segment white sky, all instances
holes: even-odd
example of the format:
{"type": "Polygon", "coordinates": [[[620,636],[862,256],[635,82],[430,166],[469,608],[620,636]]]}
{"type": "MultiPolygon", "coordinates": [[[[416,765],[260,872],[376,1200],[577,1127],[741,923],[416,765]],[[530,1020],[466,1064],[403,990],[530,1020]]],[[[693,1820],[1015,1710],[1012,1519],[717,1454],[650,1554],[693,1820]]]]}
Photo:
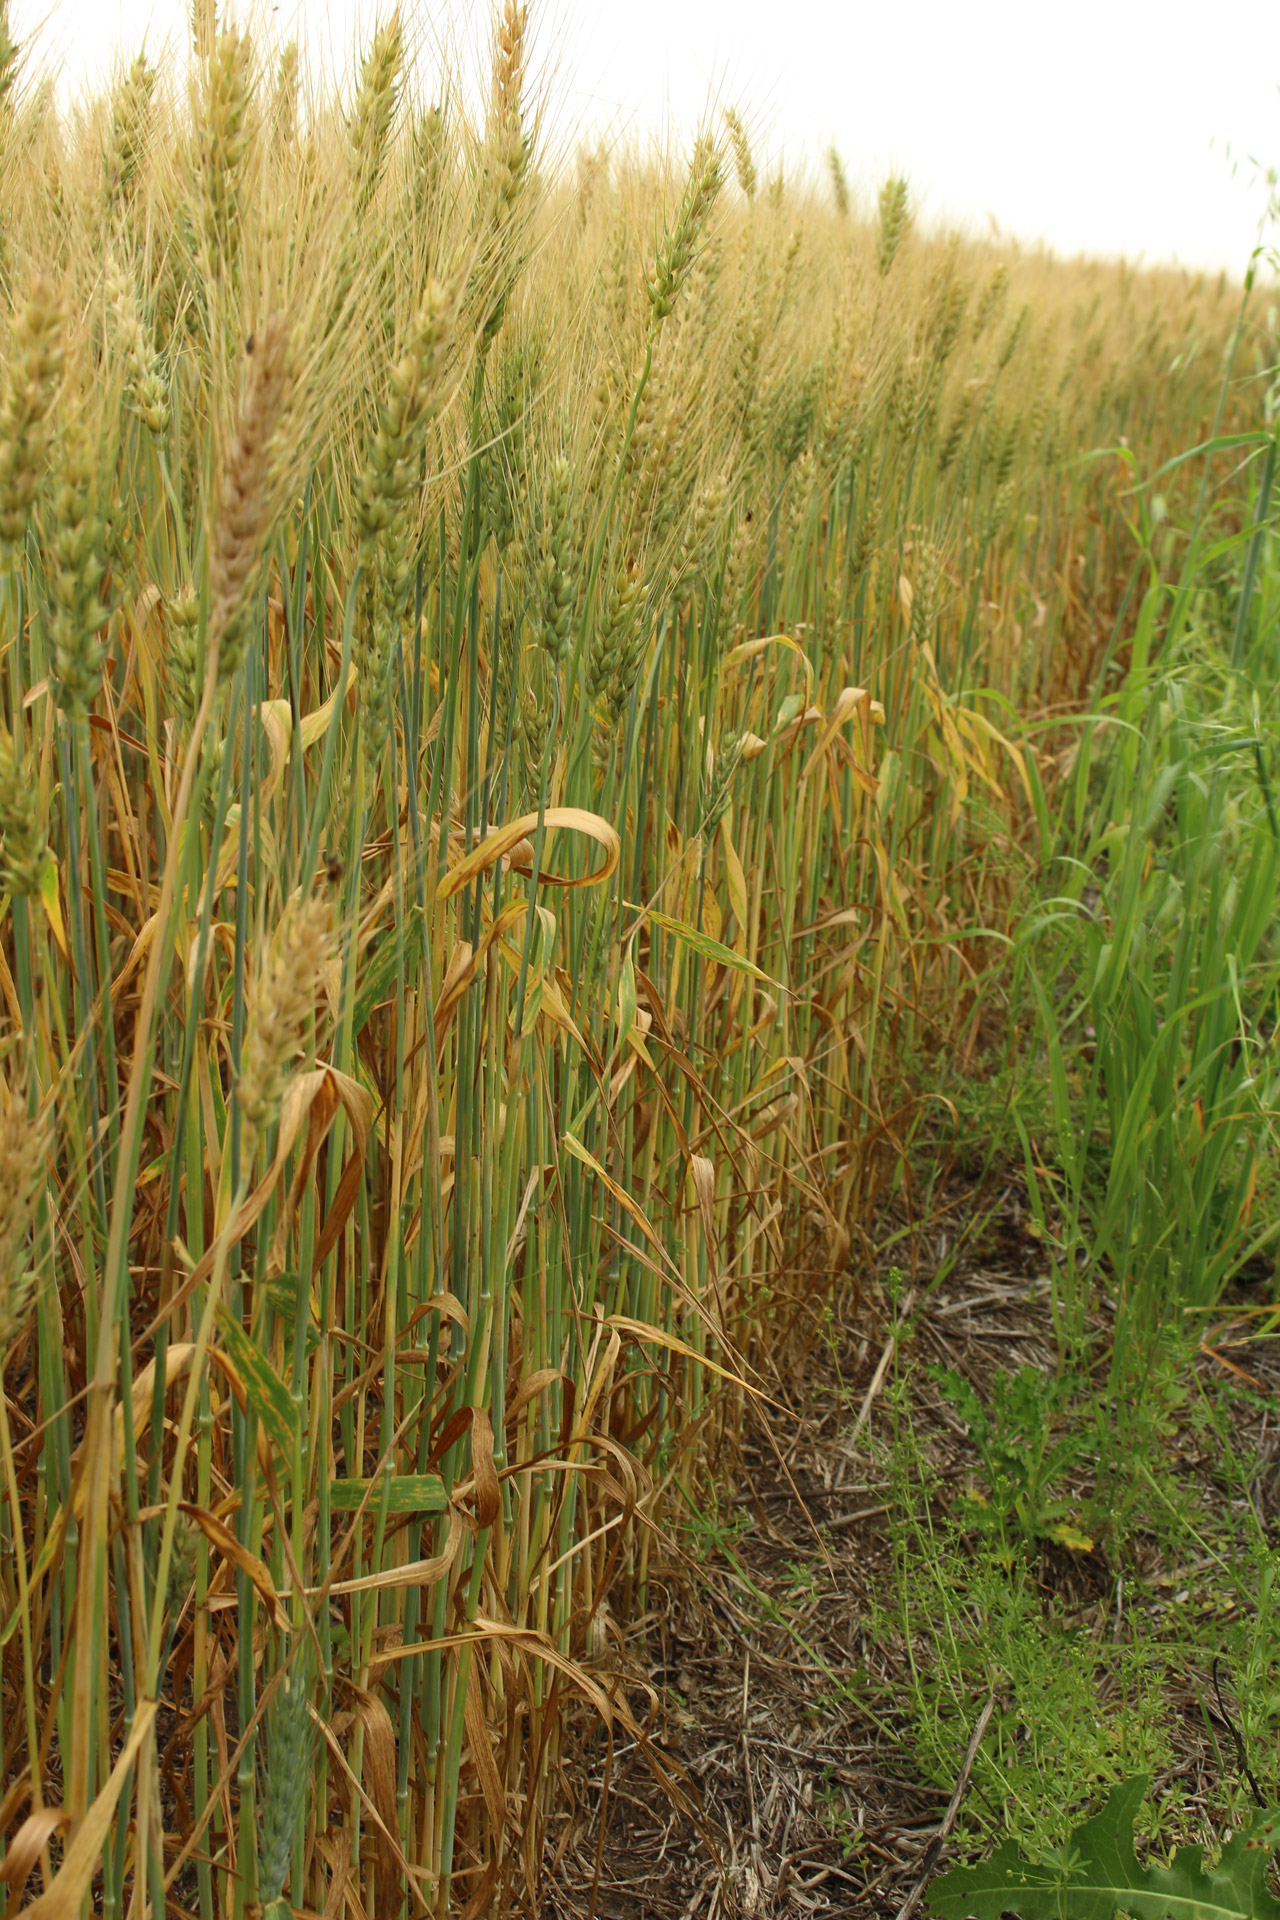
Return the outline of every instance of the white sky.
{"type": "MultiPolygon", "coordinates": [[[[602,129],[638,135],[691,128],[712,102],[737,105],[747,115],[762,153],[813,166],[834,139],[853,181],[868,196],[890,166],[907,171],[924,217],[1046,240],[1061,251],[1105,253],[1244,271],[1267,195],[1256,166],[1280,166],[1280,0],[997,0],[539,0],[534,0],[535,35],[557,135],[566,141],[602,129]]],[[[10,0],[13,29],[74,88],[102,71],[113,55],[185,41],[185,0],[10,0]]],[[[302,38],[315,58],[349,64],[359,25],[376,17],[371,0],[264,0],[275,30],[302,38]]],[[[419,0],[425,42],[446,37],[474,50],[485,38],[489,16],[482,0],[419,0]]]]}

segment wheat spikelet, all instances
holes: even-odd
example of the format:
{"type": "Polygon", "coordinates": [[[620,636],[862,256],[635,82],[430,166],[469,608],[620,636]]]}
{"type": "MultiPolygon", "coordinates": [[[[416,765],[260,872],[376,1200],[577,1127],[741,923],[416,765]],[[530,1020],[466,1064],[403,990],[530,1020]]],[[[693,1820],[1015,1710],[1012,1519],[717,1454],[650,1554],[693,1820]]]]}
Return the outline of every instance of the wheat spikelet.
{"type": "Polygon", "coordinates": [[[203,242],[214,265],[227,273],[234,267],[242,213],[243,173],[250,142],[249,112],[252,90],[250,67],[251,46],[247,35],[229,31],[219,34],[208,59],[203,86],[198,97],[195,117],[203,242]]]}
{"type": "Polygon", "coordinates": [[[297,41],[289,41],[282,50],[278,61],[271,113],[272,134],[278,148],[283,149],[293,145],[297,137],[298,98],[300,61],[297,41]]]}
{"type": "Polygon", "coordinates": [[[314,1735],[310,1712],[310,1699],[313,1685],[309,1653],[305,1647],[291,1663],[279,1685],[268,1715],[263,1785],[259,1861],[259,1886],[264,1909],[279,1901],[289,1872],[294,1834],[307,1797],[314,1735]]]}
{"type": "Polygon", "coordinates": [[[30,1117],[24,1092],[0,1075],[0,1368],[27,1317],[34,1289],[34,1277],[26,1265],[26,1240],[44,1167],[47,1140],[44,1125],[30,1117]]]}
{"type": "Polygon", "coordinates": [[[975,342],[980,339],[990,321],[1003,304],[1007,292],[1009,276],[1007,266],[1002,262],[994,271],[976,305],[972,331],[972,337],[975,342]]]}
{"type": "Polygon", "coordinates": [[[890,392],[890,411],[902,440],[910,442],[922,430],[931,407],[931,394],[925,371],[919,359],[909,355],[899,364],[890,392]]]}
{"type": "MultiPolygon", "coordinates": [[[[8,155],[17,101],[17,83],[20,65],[20,47],[12,36],[9,12],[9,0],[0,0],[0,169],[4,168],[8,155]]],[[[9,234],[8,221],[0,224],[0,292],[7,293],[9,289],[9,234]]]]}
{"type": "Polygon", "coordinates": [[[20,313],[14,319],[10,333],[8,381],[0,411],[0,553],[12,567],[24,537],[31,506],[44,469],[52,430],[51,413],[63,371],[62,314],[50,284],[38,279],[20,313]]]}
{"type": "Polygon", "coordinates": [[[245,1123],[256,1138],[263,1138],[278,1118],[289,1068],[300,1054],[314,1008],[318,981],[328,956],[331,937],[331,910],[328,902],[315,897],[292,901],[286,908],[270,941],[260,948],[249,992],[244,1055],[236,1094],[245,1123]]]}
{"type": "Polygon", "coordinates": [[[878,497],[873,497],[860,520],[850,558],[850,570],[853,580],[859,580],[866,573],[875,554],[879,531],[880,510],[878,497]]]}
{"type": "Polygon", "coordinates": [[[785,383],[778,396],[774,435],[774,442],[779,462],[789,468],[809,446],[814,430],[819,392],[823,373],[821,361],[811,362],[799,378],[785,383]]]}
{"type": "Polygon", "coordinates": [[[999,370],[1003,371],[1015,355],[1027,329],[1030,318],[1030,304],[1024,302],[1001,344],[997,357],[997,365],[999,370]]]}
{"type": "Polygon", "coordinates": [[[4,0],[0,7],[0,126],[6,120],[11,110],[11,98],[14,92],[19,64],[20,48],[12,36],[9,11],[9,0],[4,0]]]}
{"type": "Polygon", "coordinates": [[[499,555],[505,558],[514,541],[517,529],[517,516],[527,482],[527,429],[529,410],[540,380],[542,357],[538,343],[532,340],[509,346],[503,354],[498,371],[496,400],[493,409],[493,444],[485,460],[485,512],[499,555]]]}
{"type": "Polygon", "coordinates": [[[355,208],[357,220],[367,209],[381,178],[397,102],[404,47],[400,17],[397,11],[375,36],[364,63],[349,134],[355,180],[355,208]]]}
{"type": "Polygon", "coordinates": [[[97,690],[106,644],[99,634],[107,615],[101,598],[105,571],[105,532],[96,501],[97,462],[80,417],[76,417],[64,433],[60,481],[53,500],[49,577],[52,617],[50,623],[50,678],[58,706],[73,714],[83,714],[97,690]]]}
{"type": "Polygon", "coordinates": [[[712,577],[716,569],[731,498],[731,488],[728,476],[721,474],[706,481],[697,491],[689,507],[679,551],[672,570],[673,583],[687,589],[695,580],[704,582],[712,577]]]}
{"type": "Polygon", "coordinates": [[[195,1571],[198,1530],[187,1514],[179,1514],[175,1529],[165,1589],[165,1613],[173,1627],[181,1611],[190,1590],[195,1571]]]}
{"type": "Polygon", "coordinates": [[[638,620],[645,587],[637,560],[629,555],[613,572],[594,626],[587,666],[587,695],[593,708],[604,700],[610,725],[616,727],[625,711],[642,657],[644,636],[638,620]]]}
{"type": "Polygon", "coordinates": [[[940,553],[931,545],[916,547],[914,576],[912,586],[910,628],[913,639],[920,645],[933,643],[941,600],[942,566],[940,553]]]}
{"type": "Polygon", "coordinates": [[[380,407],[377,422],[356,487],[356,521],[363,553],[369,559],[379,535],[386,531],[416,482],[418,454],[422,436],[443,391],[456,316],[456,292],[434,280],[429,285],[402,352],[390,371],[388,395],[380,407]]]}
{"type": "Polygon", "coordinates": [[[724,114],[725,123],[729,133],[734,159],[736,176],[741,190],[749,203],[754,201],[758,188],[758,175],[745,124],[741,116],[735,109],[727,108],[724,114]]]}
{"type": "Polygon", "coordinates": [[[933,277],[928,291],[924,325],[934,365],[941,368],[951,356],[959,341],[969,300],[969,287],[956,275],[953,251],[947,257],[933,277]]]}
{"type": "Polygon", "coordinates": [[[881,189],[878,204],[879,230],[877,244],[877,268],[881,277],[887,276],[893,266],[910,223],[907,180],[899,174],[887,178],[881,189]]]}
{"type": "Polygon", "coordinates": [[[996,441],[993,461],[994,483],[998,490],[1003,490],[1010,479],[1016,462],[1022,437],[1023,419],[1021,412],[1016,412],[1010,418],[996,441]]]}
{"type": "Polygon", "coordinates": [[[242,663],[246,641],[245,602],[253,576],[270,532],[273,489],[272,446],[285,395],[288,328],[284,315],[275,313],[247,344],[249,374],[231,440],[223,461],[210,550],[210,645],[218,650],[218,676],[229,679],[242,663]]]}
{"type": "Polygon", "coordinates": [[[18,762],[7,734],[0,730],[0,888],[13,897],[31,897],[37,895],[50,858],[46,830],[40,814],[38,781],[32,761],[18,762]]]}
{"type": "Polygon", "coordinates": [[[1058,460],[1062,425],[1060,410],[1055,404],[1050,403],[1045,406],[1043,420],[1040,430],[1039,452],[1041,461],[1046,469],[1051,469],[1058,460]]]}
{"type": "Polygon", "coordinates": [[[140,52],[117,87],[112,100],[110,129],[102,160],[102,198],[108,217],[131,209],[137,192],[139,174],[146,155],[150,116],[158,73],[140,52]]]}
{"type": "Polygon", "coordinates": [[[969,382],[961,392],[956,402],[939,446],[938,459],[940,472],[946,473],[958,457],[965,435],[969,429],[980,401],[981,391],[977,383],[969,382]]]}
{"type": "Polygon", "coordinates": [[[126,398],[154,436],[159,440],[168,432],[171,414],[167,388],[153,344],[138,308],[134,285],[114,255],[108,255],[104,280],[104,291],[109,325],[116,345],[126,363],[126,398]]]}
{"type": "Polygon", "coordinates": [[[737,517],[727,548],[717,604],[717,642],[722,650],[731,643],[738,632],[741,607],[749,587],[752,568],[752,551],[755,539],[755,528],[752,514],[748,511],[737,517]]]}
{"type": "Polygon", "coordinates": [[[434,103],[414,119],[412,128],[411,145],[414,220],[419,227],[436,208],[448,162],[449,130],[445,107],[434,103]]]}
{"type": "Polygon", "coordinates": [[[523,262],[517,215],[524,195],[531,146],[524,115],[526,7],[506,0],[495,42],[492,89],[483,160],[487,226],[476,259],[474,294],[482,304],[483,319],[478,332],[481,353],[485,354],[503,326],[509,302],[523,262]]]}
{"type": "Polygon", "coordinates": [[[601,187],[608,181],[609,156],[601,145],[593,149],[579,148],[577,167],[577,215],[580,229],[586,230],[601,187]]]}
{"type": "Polygon", "coordinates": [[[525,789],[531,799],[538,796],[541,770],[556,717],[555,672],[549,656],[540,648],[530,648],[525,664],[527,671],[517,687],[518,708],[517,716],[522,754],[525,789]]]}
{"type": "Polygon", "coordinates": [[[699,832],[708,839],[713,835],[727,811],[735,779],[743,761],[746,742],[741,732],[731,731],[723,735],[715,747],[709,746],[701,767],[699,832]]]}
{"type": "Polygon", "coordinates": [[[217,21],[215,0],[190,0],[190,20],[193,48],[198,59],[206,62],[213,53],[217,21]]]}
{"type": "Polygon", "coordinates": [[[361,561],[368,571],[366,622],[359,643],[358,662],[367,752],[376,760],[386,739],[389,667],[411,581],[412,561],[410,500],[415,488],[425,434],[444,391],[457,313],[457,291],[432,280],[400,356],[391,369],[388,387],[355,489],[355,516],[361,561]]]}
{"type": "Polygon", "coordinates": [[[848,181],[840,154],[834,144],[828,150],[827,157],[828,169],[830,174],[836,210],[841,219],[847,219],[850,213],[851,199],[848,181]]]}
{"type": "Polygon", "coordinates": [[[572,468],[568,459],[562,454],[553,461],[548,487],[536,520],[535,545],[528,568],[532,601],[530,620],[535,638],[551,659],[563,666],[569,655],[577,590],[572,468]]]}
{"type": "Polygon", "coordinates": [[[696,258],[697,250],[721,185],[720,153],[708,136],[701,136],[696,144],[690,171],[675,222],[664,231],[647,284],[651,311],[650,330],[654,336],[671,312],[696,258]]]}
{"type": "Polygon", "coordinates": [[[488,162],[494,219],[500,228],[509,219],[523,187],[529,161],[529,144],[524,125],[523,100],[526,49],[527,8],[513,0],[506,0],[497,33],[494,64],[488,162]]]}
{"type": "Polygon", "coordinates": [[[173,711],[182,728],[189,728],[194,719],[201,692],[198,674],[198,654],[199,598],[189,587],[171,598],[165,605],[165,673],[173,711]]]}

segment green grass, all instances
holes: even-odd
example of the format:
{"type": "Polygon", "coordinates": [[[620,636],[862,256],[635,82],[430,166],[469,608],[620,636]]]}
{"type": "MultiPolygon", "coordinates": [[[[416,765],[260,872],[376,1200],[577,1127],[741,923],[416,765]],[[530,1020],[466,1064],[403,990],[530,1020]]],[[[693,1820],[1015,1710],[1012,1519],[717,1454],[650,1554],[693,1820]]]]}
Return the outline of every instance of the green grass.
{"type": "MultiPolygon", "coordinates": [[[[1091,1542],[1074,1543],[1075,1576],[1085,1599],[1070,1600],[1042,1545],[1051,1533],[1010,1497],[1009,1480],[990,1464],[992,1447],[981,1425],[970,1484],[978,1500],[943,1483],[930,1465],[904,1379],[894,1390],[894,1587],[877,1608],[874,1630],[895,1653],[894,1704],[907,1707],[907,1741],[925,1780],[953,1783],[979,1708],[994,1693],[998,1707],[977,1760],[965,1821],[972,1839],[1012,1831],[1034,1856],[1054,1849],[1110,1788],[1137,1775],[1158,1777],[1161,1791],[1143,1811],[1141,1833],[1162,1843],[1207,1837],[1244,1819],[1253,1800],[1221,1711],[1220,1684],[1267,1805],[1280,1796],[1275,1757],[1280,1649],[1275,1608],[1273,1552],[1250,1493],[1266,1461],[1240,1449],[1238,1420],[1249,1389],[1193,1375],[1194,1347],[1184,1342],[1166,1352],[1137,1414],[1124,1426],[1088,1375],[1059,1378],[1054,1432],[1063,1469],[1044,1489],[1072,1501],[1091,1542]],[[1209,1808],[1188,1791],[1182,1760],[1204,1738],[1211,1744],[1209,1808]]],[[[997,1376],[994,1406],[1007,1405],[1008,1377],[997,1376]]]]}

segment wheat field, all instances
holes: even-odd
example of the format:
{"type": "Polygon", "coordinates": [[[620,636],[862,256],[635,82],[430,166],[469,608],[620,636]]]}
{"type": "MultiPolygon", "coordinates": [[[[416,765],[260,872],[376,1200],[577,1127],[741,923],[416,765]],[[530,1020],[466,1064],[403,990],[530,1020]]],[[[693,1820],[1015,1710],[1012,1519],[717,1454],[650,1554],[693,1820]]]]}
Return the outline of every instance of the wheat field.
{"type": "Polygon", "coordinates": [[[997,929],[1007,929],[1070,757],[1047,723],[1084,700],[1134,592],[1129,448],[1148,470],[1233,425],[1264,358],[1233,283],[1078,262],[918,229],[903,179],[860,216],[838,169],[821,187],[758,170],[746,119],[716,109],[690,152],[545,155],[527,82],[525,10],[505,0],[479,109],[419,59],[409,18],[386,19],[349,87],[304,85],[296,52],[252,37],[199,1],[190,53],[157,71],[141,55],[74,113],[0,31],[0,1365],[0,1907],[43,1915],[481,1914],[537,1908],[568,1704],[587,1701],[609,1734],[649,1743],[647,1704],[610,1665],[619,1623],[644,1616],[649,1568],[732,1446],[747,1401],[770,1402],[800,1330],[870,1247],[944,1081],[1000,1042],[997,929]]]}

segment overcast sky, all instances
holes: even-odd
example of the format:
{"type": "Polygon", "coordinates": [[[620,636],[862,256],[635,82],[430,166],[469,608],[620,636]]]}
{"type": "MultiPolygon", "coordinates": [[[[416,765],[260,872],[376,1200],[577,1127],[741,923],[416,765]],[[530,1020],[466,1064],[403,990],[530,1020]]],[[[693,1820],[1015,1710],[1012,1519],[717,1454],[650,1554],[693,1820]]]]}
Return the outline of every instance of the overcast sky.
{"type": "MultiPolygon", "coordinates": [[[[1280,0],[1163,0],[1072,0],[731,0],[534,0],[535,32],[558,135],[566,140],[603,129],[637,135],[689,129],[714,102],[739,106],[765,154],[812,166],[834,140],[853,180],[868,194],[890,166],[907,171],[926,217],[1048,241],[1057,248],[1244,270],[1267,195],[1257,167],[1280,166],[1280,0]]],[[[185,43],[185,0],[10,0],[13,25],[73,88],[103,69],[113,53],[185,43]]],[[[377,16],[366,0],[264,0],[276,31],[298,34],[316,58],[349,63],[360,25],[377,16]]],[[[427,38],[448,37],[473,50],[489,16],[477,0],[429,0],[418,8],[427,38]]]]}

